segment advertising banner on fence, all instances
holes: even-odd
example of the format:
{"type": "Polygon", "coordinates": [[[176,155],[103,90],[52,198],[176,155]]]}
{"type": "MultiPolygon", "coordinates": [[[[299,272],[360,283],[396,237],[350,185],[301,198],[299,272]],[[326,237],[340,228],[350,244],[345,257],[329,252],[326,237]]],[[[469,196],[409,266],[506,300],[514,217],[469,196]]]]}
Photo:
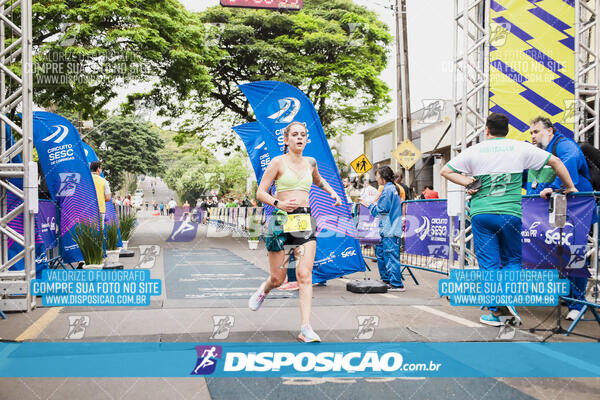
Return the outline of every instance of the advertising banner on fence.
{"type": "Polygon", "coordinates": [[[316,219],[318,228],[317,245],[313,275],[318,280],[330,279],[365,269],[355,227],[338,170],[318,115],[312,103],[304,93],[289,84],[273,81],[263,81],[240,85],[240,88],[250,103],[260,126],[276,140],[266,140],[270,158],[283,154],[284,147],[283,138],[283,128],[293,121],[306,123],[308,134],[307,144],[303,154],[315,158],[320,175],[325,179],[342,199],[343,204],[338,207],[333,207],[333,199],[323,190],[313,185],[310,191],[310,201],[311,213],[316,219]],[[269,143],[276,143],[277,147],[273,149],[269,143]]]}
{"type": "Polygon", "coordinates": [[[81,221],[88,221],[97,222],[99,218],[99,212],[95,188],[79,135],[72,123],[62,116],[47,112],[37,111],[33,113],[33,135],[34,143],[50,194],[59,207],[60,213],[60,220],[61,254],[65,262],[70,263],[83,260],[82,254],[73,238],[76,224],[81,221]]]}
{"type": "MultiPolygon", "coordinates": [[[[447,203],[445,200],[439,201],[436,200],[432,201],[415,201],[406,203],[406,215],[404,236],[405,240],[405,249],[406,253],[445,259],[449,259],[449,240],[450,218],[447,214],[447,203]]],[[[455,218],[455,235],[458,234],[458,218],[455,218]]]]}
{"type": "Polygon", "coordinates": [[[360,244],[365,244],[372,245],[376,244],[380,241],[379,226],[379,218],[373,217],[368,208],[362,205],[359,205],[358,214],[357,230],[360,244]]]}
{"type": "Polygon", "coordinates": [[[57,226],[56,211],[56,203],[49,200],[39,200],[38,207],[38,213],[35,217],[35,249],[36,277],[41,278],[41,272],[48,267],[48,261],[46,250],[57,247],[58,243],[56,233],[57,226]]]}
{"type": "Polygon", "coordinates": [[[585,252],[588,234],[591,226],[593,214],[596,210],[594,197],[575,196],[567,199],[567,221],[562,231],[562,239],[560,228],[550,227],[548,215],[549,201],[541,198],[523,198],[522,203],[523,210],[522,223],[522,258],[523,268],[538,269],[546,269],[563,268],[566,274],[576,276],[587,276],[587,270],[585,262],[585,252]],[[562,257],[559,257],[559,249],[562,242],[562,257]]]}

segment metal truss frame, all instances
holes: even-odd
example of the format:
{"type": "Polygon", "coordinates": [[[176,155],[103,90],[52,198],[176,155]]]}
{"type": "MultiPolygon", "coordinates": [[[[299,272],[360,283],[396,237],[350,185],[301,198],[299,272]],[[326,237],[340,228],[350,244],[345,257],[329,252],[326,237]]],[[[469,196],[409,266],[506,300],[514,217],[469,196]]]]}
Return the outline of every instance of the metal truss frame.
{"type": "Polygon", "coordinates": [[[573,110],[575,141],[584,142],[588,141],[598,148],[600,144],[599,128],[600,94],[600,32],[598,19],[600,15],[600,0],[575,0],[575,69],[576,73],[575,80],[575,106],[573,110]]]}
{"type": "MultiPolygon", "coordinates": [[[[455,112],[452,119],[451,142],[451,157],[456,156],[469,145],[478,141],[483,135],[489,107],[489,47],[490,43],[489,20],[490,0],[455,0],[455,14],[453,97],[455,112]]],[[[575,140],[579,142],[590,141],[596,148],[600,148],[600,24],[598,19],[600,15],[600,0],[575,0],[575,101],[572,110],[575,140]]],[[[450,240],[451,246],[459,255],[458,266],[462,268],[472,266],[476,263],[472,243],[472,234],[466,226],[465,211],[467,206],[463,206],[458,235],[454,235],[453,219],[451,218],[450,240]]],[[[454,253],[450,251],[450,267],[454,266],[454,253]]],[[[594,229],[594,237],[598,235],[597,224],[594,229]]]]}
{"type": "MultiPolygon", "coordinates": [[[[490,43],[489,20],[490,0],[455,0],[454,17],[455,30],[454,45],[453,98],[454,112],[452,116],[451,143],[451,157],[454,157],[466,149],[468,145],[477,142],[484,135],[489,106],[489,47],[490,43]]],[[[450,247],[458,253],[458,265],[461,269],[467,265],[474,265],[476,259],[474,255],[470,227],[466,226],[465,202],[463,200],[460,215],[460,225],[458,235],[454,235],[454,219],[450,217],[450,247]]],[[[450,251],[449,267],[455,266],[454,257],[454,252],[450,251]]],[[[461,191],[463,197],[466,192],[461,191]]]]}
{"type": "Polygon", "coordinates": [[[33,151],[32,118],[32,0],[0,0],[0,311],[30,311],[35,305],[30,293],[30,281],[35,275],[35,265],[34,214],[37,210],[37,166],[32,160],[33,151]],[[7,208],[7,195],[9,191],[23,202],[10,213],[7,208]],[[8,243],[9,239],[23,247],[22,251],[9,258],[8,243]],[[10,227],[8,223],[23,216],[23,235],[10,227]],[[9,272],[9,268],[24,259],[25,270],[9,272]],[[8,126],[14,138],[14,143],[8,148],[6,138],[8,126]],[[23,190],[9,181],[13,178],[23,178],[23,190]],[[22,163],[11,162],[15,156],[21,156],[22,163]],[[13,19],[20,14],[20,20],[13,19]]]}

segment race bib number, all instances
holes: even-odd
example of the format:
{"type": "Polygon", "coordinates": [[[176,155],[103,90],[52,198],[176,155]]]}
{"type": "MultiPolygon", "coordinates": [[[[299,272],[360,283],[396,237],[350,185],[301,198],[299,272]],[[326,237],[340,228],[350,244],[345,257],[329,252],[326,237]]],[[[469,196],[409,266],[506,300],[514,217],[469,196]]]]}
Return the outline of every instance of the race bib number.
{"type": "Polygon", "coordinates": [[[287,233],[292,232],[307,231],[312,229],[311,224],[310,214],[288,214],[287,219],[284,225],[284,232],[287,233]]]}

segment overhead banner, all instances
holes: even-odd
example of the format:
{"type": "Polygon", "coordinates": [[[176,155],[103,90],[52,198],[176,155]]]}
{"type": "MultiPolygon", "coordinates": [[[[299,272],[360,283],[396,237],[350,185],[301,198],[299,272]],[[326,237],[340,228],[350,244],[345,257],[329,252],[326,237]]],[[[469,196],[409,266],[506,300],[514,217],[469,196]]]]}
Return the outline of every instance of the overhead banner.
{"type": "Polygon", "coordinates": [[[575,15],[574,1],[560,0],[490,0],[490,97],[489,104],[490,112],[499,112],[508,116],[510,122],[509,139],[530,140],[529,122],[538,115],[550,118],[557,130],[569,137],[573,137],[575,110],[575,96],[574,87],[575,65],[574,39],[575,15]]]}
{"type": "MultiPolygon", "coordinates": [[[[105,218],[104,223],[107,224],[116,224],[118,226],[119,222],[115,207],[112,199],[106,202],[105,218]]],[[[100,160],[92,147],[83,141],[81,142],[88,165],[95,161],[100,160]]],[[[121,237],[120,228],[118,228],[118,239],[117,244],[118,248],[123,246],[121,237]]],[[[104,179],[104,171],[100,174],[104,179]]]]}
{"type": "MultiPolygon", "coordinates": [[[[443,200],[427,200],[425,201],[414,201],[406,202],[406,216],[404,234],[406,253],[444,259],[449,259],[449,242],[450,218],[447,214],[447,201],[443,200]]],[[[455,236],[458,235],[458,218],[455,216],[455,236]]]]}
{"type": "Polygon", "coordinates": [[[523,210],[522,223],[522,260],[523,268],[536,269],[557,269],[565,275],[574,276],[590,276],[585,261],[585,254],[593,215],[596,210],[596,205],[594,197],[575,196],[567,198],[567,221],[562,231],[558,228],[550,226],[548,214],[549,201],[541,198],[523,198],[522,203],[523,210]],[[559,250],[562,242],[562,255],[559,255],[559,250]]]}
{"type": "Polygon", "coordinates": [[[49,112],[35,111],[33,115],[33,135],[34,143],[50,194],[59,207],[60,213],[59,220],[61,253],[64,262],[71,263],[83,260],[81,252],[73,238],[76,224],[81,221],[99,222],[99,212],[95,188],[79,134],[71,122],[61,116],[49,112]]]}
{"type": "Polygon", "coordinates": [[[349,273],[366,270],[351,212],[350,205],[347,201],[341,179],[318,115],[312,103],[304,93],[289,84],[273,81],[262,81],[241,85],[240,88],[247,98],[265,135],[272,135],[266,141],[270,158],[283,154],[284,147],[283,138],[283,128],[293,121],[305,122],[308,132],[307,144],[303,154],[315,158],[320,174],[331,186],[342,200],[342,206],[333,207],[334,202],[330,195],[313,184],[308,197],[311,213],[316,219],[318,228],[317,245],[313,274],[315,280],[332,279],[349,273]]]}

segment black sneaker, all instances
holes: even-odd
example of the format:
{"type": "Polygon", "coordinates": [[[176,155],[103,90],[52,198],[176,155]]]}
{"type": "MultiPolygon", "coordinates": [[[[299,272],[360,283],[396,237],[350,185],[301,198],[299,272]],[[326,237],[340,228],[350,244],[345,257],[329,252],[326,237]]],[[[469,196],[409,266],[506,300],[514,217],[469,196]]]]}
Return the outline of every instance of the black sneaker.
{"type": "Polygon", "coordinates": [[[387,287],[388,292],[403,292],[405,291],[405,287],[403,286],[394,286],[390,284],[388,284],[387,287]]]}

